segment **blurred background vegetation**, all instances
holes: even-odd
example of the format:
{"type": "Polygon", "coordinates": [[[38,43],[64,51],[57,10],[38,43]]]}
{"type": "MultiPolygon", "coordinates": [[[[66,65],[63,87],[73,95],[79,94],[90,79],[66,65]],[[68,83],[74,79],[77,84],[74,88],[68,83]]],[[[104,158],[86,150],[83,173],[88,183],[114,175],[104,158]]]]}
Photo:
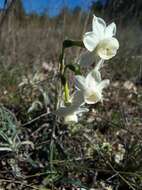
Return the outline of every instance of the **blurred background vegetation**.
{"type": "MultiPolygon", "coordinates": [[[[94,188],[98,190],[112,189],[117,190],[125,190],[130,189],[137,190],[142,190],[142,148],[141,144],[142,140],[142,45],[142,0],[108,0],[105,5],[98,1],[91,4],[89,11],[85,11],[78,7],[72,10],[64,6],[59,15],[52,17],[46,12],[39,14],[33,12],[27,14],[21,0],[14,0],[12,1],[5,1],[5,7],[0,12],[0,103],[1,101],[0,112],[1,117],[0,124],[1,128],[0,135],[0,189],[38,189],[43,190],[64,188],[69,189],[80,187],[89,188],[94,188]],[[66,126],[60,121],[55,122],[55,118],[50,114],[55,108],[57,89],[59,56],[61,52],[62,43],[64,39],[70,39],[81,40],[84,33],[91,30],[92,14],[103,18],[108,23],[115,22],[117,26],[117,37],[120,43],[120,48],[117,55],[113,59],[108,62],[103,70],[103,75],[111,79],[111,85],[105,95],[106,99],[103,105],[99,104],[91,107],[89,112],[79,124],[72,126],[66,126]],[[122,161],[116,160],[117,156],[123,156],[122,161]]],[[[75,61],[83,50],[79,48],[73,48],[67,51],[66,61],[70,63],[75,61]]]]}
{"type": "MultiPolygon", "coordinates": [[[[116,76],[124,78],[134,78],[134,80],[141,78],[141,41],[142,9],[142,2],[139,0],[135,0],[131,1],[127,0],[110,0],[104,5],[98,0],[96,4],[92,2],[92,6],[90,7],[90,11],[84,11],[80,8],[76,7],[73,11],[66,7],[63,8],[60,14],[54,17],[48,16],[48,12],[42,13],[43,14],[30,13],[27,15],[21,2],[23,1],[15,0],[11,5],[7,11],[1,9],[1,14],[0,31],[1,39],[0,48],[2,67],[7,67],[6,69],[8,70],[15,66],[19,67],[23,65],[27,73],[27,69],[35,67],[35,65],[40,65],[44,61],[50,61],[57,62],[59,56],[62,40],[67,38],[78,39],[82,39],[82,36],[85,31],[90,28],[91,30],[91,21],[93,13],[101,17],[105,18],[108,23],[112,22],[112,21],[116,22],[118,31],[117,30],[117,35],[120,41],[120,48],[119,53],[113,61],[115,64],[112,63],[113,68],[117,67],[122,69],[114,69],[116,76]]],[[[78,55],[78,49],[74,57],[78,55]]]]}

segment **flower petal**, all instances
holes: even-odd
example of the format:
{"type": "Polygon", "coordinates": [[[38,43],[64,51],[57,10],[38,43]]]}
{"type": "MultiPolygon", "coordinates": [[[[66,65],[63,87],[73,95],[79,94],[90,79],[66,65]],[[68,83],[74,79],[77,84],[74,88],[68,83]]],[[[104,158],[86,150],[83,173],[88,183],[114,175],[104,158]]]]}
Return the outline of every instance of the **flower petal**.
{"type": "Polygon", "coordinates": [[[96,50],[96,54],[101,58],[105,60],[111,59],[111,58],[115,56],[119,47],[119,43],[117,39],[113,37],[109,37],[111,38],[107,38],[101,41],[100,42],[97,47],[96,50]]]}
{"type": "Polygon", "coordinates": [[[78,108],[82,105],[84,104],[84,95],[82,90],[80,91],[76,91],[74,95],[73,96],[72,100],[70,101],[72,101],[72,105],[70,106],[74,107],[73,106],[77,108],[78,108]]]}
{"type": "Polygon", "coordinates": [[[86,78],[85,82],[87,87],[86,90],[87,88],[92,89],[96,89],[96,88],[98,84],[98,83],[92,75],[92,70],[91,73],[90,71],[86,77],[86,78]]]}
{"type": "Polygon", "coordinates": [[[112,23],[106,27],[105,32],[105,37],[108,38],[116,35],[116,24],[114,22],[112,23]]]}
{"type": "Polygon", "coordinates": [[[75,78],[75,86],[78,88],[76,89],[83,90],[86,88],[85,82],[85,78],[84,77],[80,75],[76,75],[75,78]]]}
{"type": "Polygon", "coordinates": [[[102,95],[101,91],[100,91],[96,88],[97,89],[93,92],[89,91],[91,92],[87,91],[89,92],[86,91],[85,98],[85,102],[88,104],[94,104],[100,101],[102,101],[102,95]]]}
{"type": "Polygon", "coordinates": [[[95,81],[99,83],[101,80],[101,74],[98,70],[94,70],[93,72],[92,70],[92,75],[95,80],[95,81]]]}
{"type": "Polygon", "coordinates": [[[94,54],[90,52],[84,52],[84,54],[83,52],[79,58],[78,65],[79,63],[82,67],[86,67],[92,65],[95,59],[94,54]]]}
{"type": "Polygon", "coordinates": [[[76,110],[74,107],[70,106],[66,107],[61,107],[57,110],[54,112],[57,116],[62,117],[67,117],[65,116],[69,115],[73,114],[76,110]]]}
{"type": "Polygon", "coordinates": [[[97,37],[94,32],[88,32],[84,34],[83,39],[84,46],[85,46],[87,50],[92,52],[95,48],[97,45],[99,41],[98,35],[97,37]]]}
{"type": "Polygon", "coordinates": [[[94,15],[92,23],[92,28],[95,35],[98,36],[99,39],[103,37],[104,35],[105,30],[106,26],[106,24],[104,20],[98,17],[97,17],[94,15]]]}
{"type": "Polygon", "coordinates": [[[99,89],[101,90],[107,87],[108,87],[109,83],[110,85],[110,80],[108,79],[106,79],[102,81],[101,82],[99,85],[99,89]]]}
{"type": "Polygon", "coordinates": [[[78,117],[74,112],[73,114],[65,116],[64,119],[65,124],[70,124],[79,122],[78,121],[78,117]]]}
{"type": "Polygon", "coordinates": [[[85,113],[89,111],[89,109],[84,107],[82,109],[82,107],[78,109],[76,113],[80,116],[83,114],[81,113],[85,113]]]}

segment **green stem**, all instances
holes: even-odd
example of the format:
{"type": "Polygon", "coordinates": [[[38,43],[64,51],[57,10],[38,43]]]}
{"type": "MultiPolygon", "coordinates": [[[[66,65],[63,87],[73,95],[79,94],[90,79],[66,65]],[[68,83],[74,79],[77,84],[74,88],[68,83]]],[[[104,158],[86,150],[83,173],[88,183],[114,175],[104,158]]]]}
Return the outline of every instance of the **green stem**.
{"type": "Polygon", "coordinates": [[[61,82],[61,86],[63,86],[64,94],[64,102],[67,103],[68,103],[70,98],[69,95],[69,88],[68,83],[66,79],[65,72],[66,74],[66,70],[64,62],[64,52],[66,48],[69,48],[74,46],[83,47],[84,47],[84,45],[82,41],[66,40],[63,41],[62,51],[60,57],[60,61],[59,59],[60,63],[60,70],[61,82]]]}
{"type": "Polygon", "coordinates": [[[64,40],[63,45],[64,48],[67,48],[75,46],[84,48],[84,45],[82,41],[78,40],[77,41],[73,40],[64,40]]]}
{"type": "Polygon", "coordinates": [[[69,89],[67,81],[65,75],[65,71],[64,56],[64,46],[63,46],[61,55],[60,56],[60,68],[61,82],[62,87],[63,85],[64,95],[64,102],[67,103],[69,102],[69,97],[70,99],[69,94],[69,89]]]}
{"type": "Polygon", "coordinates": [[[67,81],[66,82],[64,86],[64,93],[65,103],[68,103],[70,98],[69,93],[69,87],[67,81]]]}
{"type": "Polygon", "coordinates": [[[64,71],[64,66],[65,68],[64,63],[64,47],[62,47],[62,51],[59,59],[60,65],[60,74],[63,75],[64,71]]]}

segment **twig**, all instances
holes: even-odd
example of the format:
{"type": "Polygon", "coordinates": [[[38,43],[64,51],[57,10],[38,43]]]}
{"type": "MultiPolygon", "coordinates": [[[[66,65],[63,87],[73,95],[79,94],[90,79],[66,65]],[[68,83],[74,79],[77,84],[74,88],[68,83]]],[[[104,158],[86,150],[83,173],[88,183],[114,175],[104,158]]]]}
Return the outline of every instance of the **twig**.
{"type": "MultiPolygon", "coordinates": [[[[118,124],[109,120],[98,114],[99,115],[95,115],[98,117],[102,119],[108,123],[112,126],[115,126],[122,129],[122,126],[121,126],[118,124]]],[[[127,127],[123,128],[124,129],[132,135],[133,135],[137,137],[137,139],[142,140],[142,138],[138,135],[135,133],[134,133],[127,128],[125,128],[127,127]]]]}
{"type": "MultiPolygon", "coordinates": [[[[54,121],[53,126],[52,133],[50,145],[50,153],[49,158],[50,166],[51,174],[51,178],[52,180],[52,176],[54,169],[53,159],[54,155],[54,141],[56,137],[55,137],[56,123],[57,118],[56,115],[54,121]]],[[[51,184],[51,189],[53,190],[54,188],[54,186],[52,182],[51,184]]]]}
{"type": "MultiPolygon", "coordinates": [[[[114,172],[115,173],[129,186],[132,190],[136,190],[130,183],[130,182],[121,175],[120,172],[115,169],[112,165],[109,160],[105,158],[101,152],[97,150],[98,153],[102,158],[105,162],[114,172]]],[[[92,142],[90,138],[85,134],[84,133],[84,137],[92,144],[92,142]]]]}
{"type": "Polygon", "coordinates": [[[4,182],[11,183],[21,184],[25,186],[25,187],[29,187],[36,190],[38,190],[40,189],[34,186],[22,183],[22,181],[16,181],[18,180],[13,181],[13,179],[0,179],[0,182],[4,182]]]}
{"type": "Polygon", "coordinates": [[[25,126],[29,125],[34,122],[50,114],[51,113],[47,113],[47,112],[43,114],[42,114],[39,116],[21,125],[21,127],[25,127],[25,126]]]}
{"type": "MultiPolygon", "coordinates": [[[[37,177],[48,174],[52,174],[50,173],[52,172],[41,172],[43,173],[38,173],[33,175],[29,175],[24,178],[26,179],[33,178],[37,177]]],[[[53,174],[57,173],[55,172],[51,173],[53,174]]]]}

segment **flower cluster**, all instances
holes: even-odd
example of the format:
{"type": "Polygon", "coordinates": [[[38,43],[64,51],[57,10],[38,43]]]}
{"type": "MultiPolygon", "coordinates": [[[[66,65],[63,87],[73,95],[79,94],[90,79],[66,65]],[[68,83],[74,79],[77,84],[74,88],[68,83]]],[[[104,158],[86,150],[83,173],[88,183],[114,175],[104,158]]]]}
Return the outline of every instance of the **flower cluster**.
{"type": "Polygon", "coordinates": [[[78,122],[78,115],[83,114],[81,113],[85,112],[89,110],[85,108],[85,104],[94,104],[98,102],[102,102],[103,100],[103,89],[107,87],[110,83],[109,79],[102,80],[100,70],[104,63],[104,60],[106,60],[110,59],[115,56],[119,47],[119,43],[117,39],[114,37],[116,33],[116,27],[115,23],[111,23],[110,25],[106,26],[106,24],[104,20],[94,15],[93,17],[92,26],[92,31],[90,32],[86,32],[83,37],[83,43],[87,51],[80,56],[78,63],[82,66],[88,66],[92,64],[96,59],[96,58],[100,58],[96,65],[94,69],[93,69],[88,73],[86,77],[85,77],[81,75],[76,75],[75,78],[75,87],[76,91],[70,99],[70,103],[69,105],[61,106],[56,112],[57,115],[64,118],[65,123],[76,122],[78,122]]]}

